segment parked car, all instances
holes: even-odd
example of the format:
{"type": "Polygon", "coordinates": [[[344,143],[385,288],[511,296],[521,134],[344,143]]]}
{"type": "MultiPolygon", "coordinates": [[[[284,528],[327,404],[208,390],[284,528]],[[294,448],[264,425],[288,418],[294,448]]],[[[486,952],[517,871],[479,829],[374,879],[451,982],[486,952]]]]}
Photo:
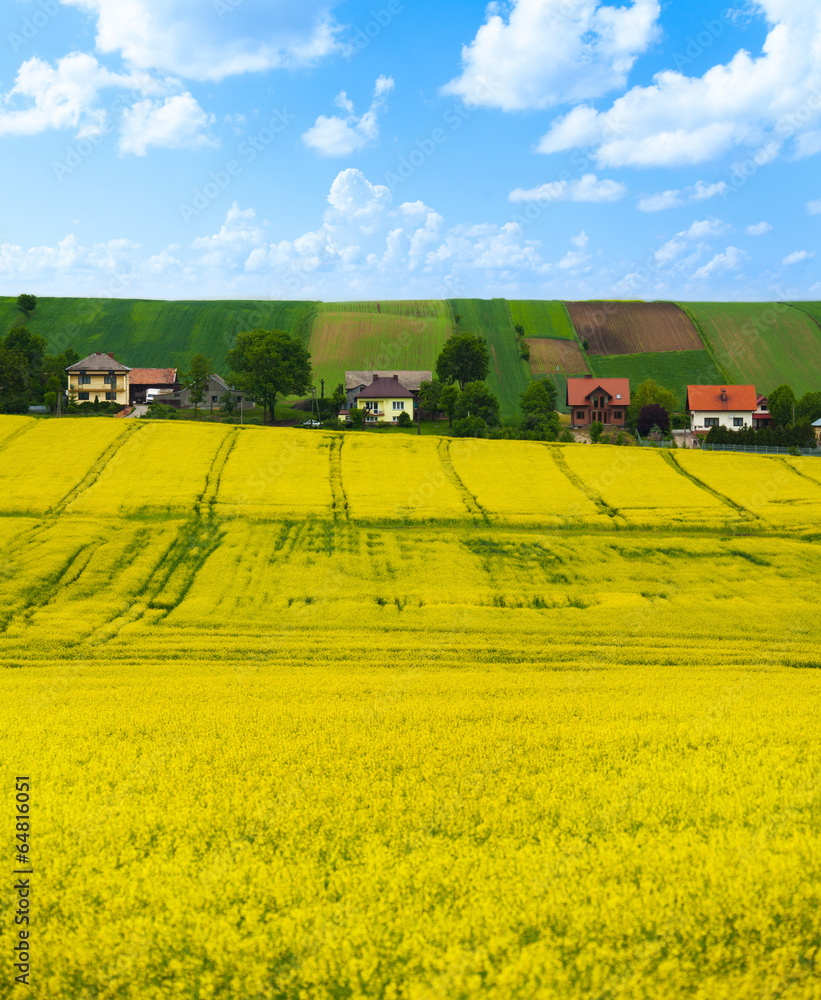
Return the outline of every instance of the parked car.
{"type": "Polygon", "coordinates": [[[304,427],[315,428],[319,428],[322,426],[320,421],[315,420],[310,420],[306,421],[301,425],[304,427]]]}

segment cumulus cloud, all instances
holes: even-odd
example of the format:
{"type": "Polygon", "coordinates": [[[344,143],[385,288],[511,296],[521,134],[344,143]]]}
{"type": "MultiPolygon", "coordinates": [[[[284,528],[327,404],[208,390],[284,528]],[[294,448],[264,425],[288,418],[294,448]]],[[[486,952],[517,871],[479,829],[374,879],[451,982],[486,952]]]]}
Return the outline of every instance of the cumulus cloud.
{"type": "Polygon", "coordinates": [[[638,209],[645,212],[655,212],[681,206],[688,202],[695,202],[707,200],[713,197],[724,194],[727,190],[727,184],[722,181],[711,184],[699,180],[693,186],[680,190],[669,190],[656,194],[642,197],[637,204],[638,209]]]}
{"type": "Polygon", "coordinates": [[[821,199],[820,199],[807,202],[806,207],[809,214],[814,215],[821,214],[821,199]]]}
{"type": "Polygon", "coordinates": [[[784,257],[782,261],[782,265],[789,266],[805,262],[815,257],[815,253],[804,250],[799,251],[795,251],[784,257]]]}
{"type": "Polygon", "coordinates": [[[394,79],[380,75],[376,82],[371,106],[361,117],[356,117],[353,103],[348,97],[345,91],[340,92],[335,100],[336,105],[346,112],[345,116],[319,116],[314,125],[303,134],[302,139],[305,144],[324,157],[334,157],[347,156],[375,142],[379,136],[378,115],[387,107],[387,95],[394,89],[394,79]]]}
{"type": "Polygon", "coordinates": [[[338,30],[330,14],[335,0],[302,0],[298,3],[289,3],[284,0],[219,0],[204,4],[200,0],[61,0],[91,14],[96,20],[96,44],[99,52],[118,53],[133,67],[200,80],[220,80],[231,75],[269,70],[278,67],[310,64],[339,49],[338,30]]]}
{"type": "Polygon", "coordinates": [[[722,236],[731,231],[732,227],[728,224],[719,219],[695,220],[689,228],[678,233],[670,240],[661,246],[654,254],[655,263],[660,268],[665,268],[677,261],[686,253],[690,254],[679,266],[685,266],[695,262],[704,252],[707,248],[707,243],[710,239],[722,236]]]}
{"type": "Polygon", "coordinates": [[[251,251],[263,243],[265,236],[264,230],[257,225],[255,209],[241,209],[235,201],[227,214],[226,219],[219,232],[213,235],[195,239],[191,245],[194,250],[203,251],[197,262],[208,267],[232,267],[242,265],[251,251]]]}
{"type": "Polygon", "coordinates": [[[462,74],[442,88],[443,93],[458,96],[471,104],[508,110],[540,109],[566,102],[595,98],[624,85],[637,57],[658,37],[659,0],[637,0],[620,7],[601,4],[594,0],[513,0],[508,6],[497,2],[488,5],[486,22],[480,27],[473,41],[462,49],[462,74]]]}
{"type": "Polygon", "coordinates": [[[711,260],[696,271],[692,277],[696,280],[705,280],[718,273],[738,270],[747,257],[743,250],[733,246],[728,246],[725,251],[714,256],[711,260]]]}
{"type": "Polygon", "coordinates": [[[146,99],[135,104],[123,114],[119,148],[121,152],[144,156],[150,147],[199,149],[207,146],[215,146],[219,143],[203,130],[215,122],[214,116],[206,114],[190,93],[166,98],[163,102],[146,99]]]}
{"type": "Polygon", "coordinates": [[[651,86],[635,86],[602,112],[584,103],[555,121],[539,145],[540,152],[552,153],[578,147],[593,147],[593,158],[600,167],[633,166],[678,166],[706,162],[739,147],[753,149],[771,141],[774,156],[782,142],[797,137],[796,153],[807,156],[816,147],[809,134],[821,114],[821,100],[816,96],[821,85],[821,8],[804,0],[761,0],[757,5],[771,27],[758,58],[741,49],[729,63],[714,66],[699,78],[668,70],[657,74],[651,86]]]}
{"type": "Polygon", "coordinates": [[[612,180],[598,180],[597,176],[591,173],[572,181],[565,180],[547,183],[531,189],[517,188],[509,194],[510,202],[542,202],[561,201],[584,202],[612,202],[621,199],[627,192],[625,185],[612,180]]]}
{"type": "Polygon", "coordinates": [[[746,231],[747,235],[756,237],[766,235],[773,230],[773,226],[769,222],[764,221],[754,224],[748,225],[746,231]]]}

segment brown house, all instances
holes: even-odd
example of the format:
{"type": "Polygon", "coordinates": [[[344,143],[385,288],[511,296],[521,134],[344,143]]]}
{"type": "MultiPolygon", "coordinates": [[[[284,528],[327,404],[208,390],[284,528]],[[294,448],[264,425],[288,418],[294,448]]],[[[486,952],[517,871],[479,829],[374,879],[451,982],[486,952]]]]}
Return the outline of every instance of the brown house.
{"type": "Polygon", "coordinates": [[[630,387],[628,378],[613,378],[599,379],[587,374],[584,378],[568,378],[566,399],[571,419],[571,427],[585,427],[598,420],[605,425],[624,427],[626,423],[626,411],[630,404],[630,387]]]}

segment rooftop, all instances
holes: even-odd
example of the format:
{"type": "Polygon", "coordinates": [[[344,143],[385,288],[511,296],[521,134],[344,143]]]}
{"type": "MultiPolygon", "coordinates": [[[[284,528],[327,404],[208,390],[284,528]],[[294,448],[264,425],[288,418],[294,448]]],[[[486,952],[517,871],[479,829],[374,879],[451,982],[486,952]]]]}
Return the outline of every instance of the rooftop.
{"type": "Polygon", "coordinates": [[[87,371],[91,372],[95,371],[104,372],[114,371],[119,372],[130,372],[131,369],[117,361],[111,353],[96,352],[66,368],[66,372],[80,372],[87,371]]]}
{"type": "MultiPolygon", "coordinates": [[[[432,381],[432,371],[427,371],[387,370],[389,371],[378,373],[381,377],[392,378],[396,375],[400,383],[407,388],[416,391],[420,388],[421,382],[426,381],[432,381]]],[[[347,391],[361,386],[369,386],[377,373],[367,371],[345,371],[345,387],[347,391]]]]}
{"type": "Polygon", "coordinates": [[[160,385],[172,384],[176,382],[177,369],[153,369],[132,369],[129,381],[133,385],[151,385],[155,384],[160,385]]]}
{"type": "Polygon", "coordinates": [[[412,397],[413,393],[401,383],[396,376],[391,377],[375,375],[370,385],[357,395],[359,399],[388,399],[412,397]]]}
{"type": "Polygon", "coordinates": [[[588,405],[590,396],[598,391],[602,391],[612,398],[610,405],[620,405],[626,407],[630,405],[630,386],[628,378],[609,378],[599,379],[595,377],[567,378],[567,405],[572,406],[588,405]]]}

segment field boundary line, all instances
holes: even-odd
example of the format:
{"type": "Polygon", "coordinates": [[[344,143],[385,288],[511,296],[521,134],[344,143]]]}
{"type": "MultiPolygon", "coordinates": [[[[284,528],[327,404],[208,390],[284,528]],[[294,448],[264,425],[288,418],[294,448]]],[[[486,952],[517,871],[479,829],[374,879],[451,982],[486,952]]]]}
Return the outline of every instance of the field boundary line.
{"type": "Polygon", "coordinates": [[[476,517],[481,517],[486,523],[492,523],[489,515],[479,503],[477,499],[469,490],[458,474],[456,470],[450,455],[451,438],[441,438],[437,446],[440,461],[445,475],[457,491],[470,514],[476,517]]]}
{"type": "Polygon", "coordinates": [[[805,480],[812,483],[817,488],[821,489],[821,483],[812,477],[808,476],[788,463],[785,457],[780,455],[765,455],[764,457],[773,459],[778,463],[788,469],[796,475],[805,480]]]}
{"type": "Polygon", "coordinates": [[[330,442],[329,453],[329,481],[332,493],[333,508],[332,513],[334,521],[342,519],[349,520],[350,515],[348,502],[344,487],[341,454],[345,438],[341,436],[334,436],[330,442]]]}
{"type": "Polygon", "coordinates": [[[60,589],[76,581],[88,565],[94,553],[94,546],[83,541],[68,557],[57,570],[47,576],[41,584],[29,588],[23,597],[23,602],[21,606],[10,611],[8,615],[0,619],[0,634],[5,634],[14,620],[22,617],[28,619],[36,609],[51,603],[60,589]],[[79,569],[72,576],[72,571],[79,565],[79,569]]]}
{"type": "Polygon", "coordinates": [[[195,503],[195,510],[201,514],[202,504],[207,504],[209,516],[213,514],[213,508],[217,500],[221,477],[231,453],[236,445],[239,437],[239,428],[233,428],[220,443],[215,453],[206,477],[205,485],[202,493],[195,503]]]}
{"type": "Polygon", "coordinates": [[[674,455],[666,450],[659,452],[659,456],[663,461],[667,461],[676,472],[693,482],[696,486],[712,495],[722,503],[734,510],[743,520],[761,520],[760,516],[711,487],[700,479],[683,468],[674,455]]]}
{"type": "Polygon", "coordinates": [[[32,422],[25,424],[12,434],[3,440],[0,444],[0,452],[4,451],[9,445],[16,441],[22,436],[38,425],[39,421],[35,418],[30,418],[32,422]]]}
{"type": "Polygon", "coordinates": [[[620,517],[620,511],[609,504],[577,475],[569,467],[560,448],[547,445],[554,462],[562,474],[569,480],[572,485],[597,507],[600,512],[611,518],[620,517]]]}

